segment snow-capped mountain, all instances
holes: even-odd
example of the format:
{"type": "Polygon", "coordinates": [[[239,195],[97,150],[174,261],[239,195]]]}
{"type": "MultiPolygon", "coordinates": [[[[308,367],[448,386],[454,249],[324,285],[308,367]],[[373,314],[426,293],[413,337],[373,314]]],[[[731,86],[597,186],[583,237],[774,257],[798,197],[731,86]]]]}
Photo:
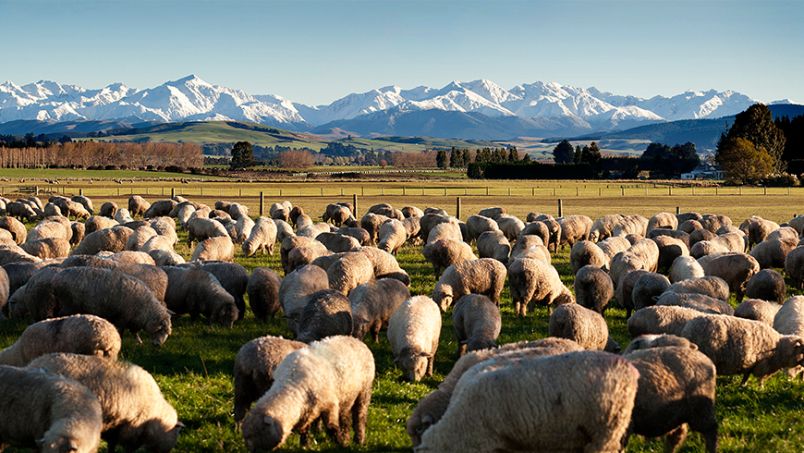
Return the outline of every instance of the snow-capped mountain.
{"type": "MultiPolygon", "coordinates": [[[[225,120],[250,121],[297,130],[326,129],[328,124],[337,122],[340,128],[348,128],[351,122],[369,114],[373,120],[404,117],[408,113],[416,113],[416,121],[423,124],[429,110],[472,114],[470,123],[483,118],[511,118],[523,120],[516,126],[533,125],[535,132],[584,132],[618,130],[643,124],[684,119],[715,118],[739,113],[755,102],[747,96],[731,91],[686,92],[670,97],[656,96],[648,99],[614,94],[593,88],[580,88],[552,82],[539,82],[517,85],[508,90],[489,80],[453,81],[441,88],[420,86],[410,89],[388,86],[361,93],[352,93],[329,104],[312,106],[296,103],[276,95],[251,95],[243,91],[209,83],[193,75],[139,91],[118,82],[99,89],[90,89],[49,81],[41,81],[20,86],[10,82],[0,83],[0,123],[16,120],[67,121],[123,119],[164,122],[203,120],[225,120]]],[[[511,123],[496,121],[495,127],[511,123]]],[[[372,122],[361,121],[361,129],[372,122]]]]}

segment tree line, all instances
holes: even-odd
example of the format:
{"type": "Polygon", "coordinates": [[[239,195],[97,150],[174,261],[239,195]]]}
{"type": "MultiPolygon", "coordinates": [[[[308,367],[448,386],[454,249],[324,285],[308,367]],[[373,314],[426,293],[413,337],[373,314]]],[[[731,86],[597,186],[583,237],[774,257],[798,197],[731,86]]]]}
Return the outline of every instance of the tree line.
{"type": "Polygon", "coordinates": [[[202,168],[204,163],[201,147],[195,144],[155,143],[107,142],[77,141],[79,142],[52,143],[47,146],[15,148],[0,146],[0,168],[46,168],[44,167],[95,169],[165,169],[178,170],[202,168]]]}

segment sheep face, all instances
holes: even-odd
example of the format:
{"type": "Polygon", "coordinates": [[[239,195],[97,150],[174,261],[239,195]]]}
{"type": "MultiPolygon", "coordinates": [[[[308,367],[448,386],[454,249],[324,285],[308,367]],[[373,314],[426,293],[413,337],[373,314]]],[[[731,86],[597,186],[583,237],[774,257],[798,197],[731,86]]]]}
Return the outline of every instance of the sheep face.
{"type": "Polygon", "coordinates": [[[462,344],[466,344],[466,351],[468,352],[480,350],[487,349],[495,348],[497,345],[495,341],[488,339],[482,340],[470,340],[462,344]]]}
{"type": "Polygon", "coordinates": [[[256,252],[256,244],[250,241],[245,241],[242,245],[242,250],[245,256],[249,257],[253,256],[256,252]]]}
{"type": "Polygon", "coordinates": [[[224,326],[231,328],[238,317],[238,308],[233,304],[225,304],[221,306],[213,316],[213,320],[218,323],[224,326]]]}
{"type": "Polygon", "coordinates": [[[600,234],[599,231],[591,231],[589,235],[589,241],[596,243],[598,242],[600,238],[600,234]]]}
{"type": "Polygon", "coordinates": [[[174,427],[165,426],[163,422],[159,420],[149,420],[146,424],[145,428],[147,441],[144,445],[148,451],[163,453],[168,453],[175,447],[181,430],[184,426],[180,421],[174,427]]]}
{"type": "Polygon", "coordinates": [[[146,331],[151,335],[152,343],[156,346],[161,346],[166,340],[172,332],[170,318],[168,317],[164,319],[151,321],[146,326],[146,331]]]}
{"type": "Polygon", "coordinates": [[[242,430],[245,443],[250,452],[264,451],[268,451],[272,450],[282,443],[285,436],[284,431],[280,423],[272,417],[267,415],[263,417],[257,416],[247,416],[244,422],[242,430]]]}
{"type": "Polygon", "coordinates": [[[355,317],[353,312],[353,329],[352,336],[362,340],[369,331],[369,329],[371,326],[370,321],[362,317],[355,317]]]}
{"type": "Polygon", "coordinates": [[[81,445],[80,440],[72,436],[52,432],[53,428],[45,433],[43,438],[36,441],[40,451],[44,453],[76,453],[94,451],[94,448],[97,448],[97,444],[93,445],[81,445]]]}
{"type": "Polygon", "coordinates": [[[780,338],[777,348],[777,352],[784,363],[784,367],[793,367],[797,365],[804,365],[804,338],[797,336],[784,336],[780,338]]]}
{"type": "Polygon", "coordinates": [[[414,353],[410,354],[405,354],[394,360],[397,366],[403,370],[403,375],[404,379],[410,382],[418,382],[424,377],[427,371],[429,359],[428,355],[424,353],[414,353]]]}
{"type": "Polygon", "coordinates": [[[437,284],[433,291],[433,295],[432,299],[439,305],[442,311],[446,312],[448,308],[452,305],[453,296],[453,292],[451,287],[447,285],[441,284],[437,284]]]}

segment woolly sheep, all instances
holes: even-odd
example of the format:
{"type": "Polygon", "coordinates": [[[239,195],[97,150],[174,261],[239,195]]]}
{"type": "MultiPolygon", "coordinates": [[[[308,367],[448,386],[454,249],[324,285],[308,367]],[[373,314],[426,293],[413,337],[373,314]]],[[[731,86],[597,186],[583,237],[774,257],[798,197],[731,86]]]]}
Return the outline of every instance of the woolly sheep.
{"type": "Polygon", "coordinates": [[[304,343],[273,336],[263,336],[250,341],[241,347],[235,357],[234,368],[234,418],[237,423],[243,419],[253,402],[257,400],[269,390],[274,381],[274,372],[287,355],[306,346],[304,343]]]}
{"type": "Polygon", "coordinates": [[[167,308],[177,315],[188,313],[194,318],[202,315],[211,322],[216,322],[224,326],[231,327],[239,314],[234,297],[226,291],[217,278],[211,273],[197,267],[179,267],[167,266],[162,268],[168,276],[168,285],[165,297],[167,308]]]}
{"type": "Polygon", "coordinates": [[[614,294],[613,284],[608,274],[599,268],[592,265],[587,265],[580,268],[575,276],[574,285],[574,290],[576,301],[579,305],[593,310],[602,314],[612,298],[614,294]]]}
{"type": "Polygon", "coordinates": [[[786,274],[792,281],[794,287],[798,289],[804,289],[804,246],[798,246],[789,252],[785,259],[784,268],[786,274]]]}
{"type": "Polygon", "coordinates": [[[422,217],[424,214],[424,210],[423,212],[420,208],[413,206],[406,206],[401,209],[402,214],[403,213],[404,218],[418,217],[422,217]]]}
{"type": "Polygon", "coordinates": [[[374,247],[364,247],[358,252],[367,256],[372,263],[374,270],[374,275],[376,279],[383,278],[393,278],[399,280],[407,286],[410,284],[410,279],[407,273],[399,265],[395,257],[389,253],[374,247]]]}
{"type": "MultiPolygon", "coordinates": [[[[293,270],[296,267],[292,267],[289,258],[290,252],[294,249],[300,247],[307,247],[311,249],[309,255],[314,259],[319,256],[325,255],[329,253],[324,244],[312,238],[296,236],[295,235],[284,238],[280,245],[280,262],[284,271],[287,273],[293,270]]],[[[296,263],[300,265],[307,263],[296,263]]]]}
{"type": "MultiPolygon", "coordinates": [[[[421,228],[420,221],[420,217],[407,217],[401,221],[404,228],[409,242],[413,243],[418,241],[421,228]]],[[[363,243],[361,240],[361,246],[363,243]]]]}
{"type": "Polygon", "coordinates": [[[132,195],[128,200],[128,210],[131,216],[135,217],[144,215],[146,211],[150,208],[151,204],[142,197],[138,195],[132,195]]]}
{"type": "Polygon", "coordinates": [[[55,352],[67,352],[104,357],[116,360],[121,347],[121,339],[119,333],[113,325],[104,319],[93,315],[75,315],[58,318],[48,319],[29,325],[22,333],[15,343],[0,352],[0,364],[22,367],[34,359],[42,355],[55,352]]]}
{"type": "MultiPolygon", "coordinates": [[[[671,285],[669,279],[663,275],[655,273],[646,273],[637,279],[631,291],[632,299],[632,305],[635,310],[654,305],[657,297],[667,290],[671,285]]],[[[632,313],[630,308],[626,303],[627,317],[632,313]]]]}
{"type": "Polygon", "coordinates": [[[696,344],[701,352],[708,356],[716,366],[718,375],[726,375],[743,374],[743,385],[752,374],[762,382],[766,377],[783,368],[793,367],[804,363],[804,338],[796,336],[782,336],[771,327],[761,322],[729,316],[705,316],[688,321],[680,335],[696,344]]]}
{"type": "Polygon", "coordinates": [[[321,416],[328,431],[334,434],[337,441],[343,448],[348,444],[350,424],[354,429],[354,441],[362,445],[365,440],[367,417],[375,371],[374,359],[370,350],[360,341],[345,335],[327,338],[290,353],[279,365],[274,372],[274,383],[247,414],[243,420],[242,431],[246,446],[251,452],[271,450],[281,446],[293,430],[301,434],[301,444],[306,446],[308,429],[321,416]]]}
{"type": "Polygon", "coordinates": [[[647,227],[649,220],[643,216],[637,215],[624,215],[619,224],[615,225],[612,231],[612,235],[617,236],[622,236],[635,235],[643,237],[647,234],[647,227]]]}
{"type": "Polygon", "coordinates": [[[221,262],[216,262],[206,262],[201,265],[201,269],[212,274],[219,282],[224,289],[234,298],[236,306],[238,310],[238,320],[242,320],[244,316],[246,307],[244,298],[249,280],[249,276],[247,270],[241,265],[237,263],[221,262]]]}
{"type": "Polygon", "coordinates": [[[781,305],[777,303],[759,299],[752,299],[744,299],[740,305],[734,310],[734,316],[746,319],[757,320],[773,327],[774,318],[781,307],[781,305]]]}
{"type": "Polygon", "coordinates": [[[665,228],[669,229],[674,230],[678,227],[678,220],[676,216],[668,212],[660,212],[651,217],[648,223],[647,230],[648,233],[655,229],[660,228],[665,228]]]}
{"type": "Polygon", "coordinates": [[[690,293],[677,293],[670,291],[666,291],[655,299],[655,304],[660,305],[681,306],[698,310],[705,313],[733,315],[734,311],[729,303],[720,299],[710,297],[702,294],[690,293]]]}
{"type": "Polygon", "coordinates": [[[394,357],[394,362],[403,372],[403,376],[407,381],[416,382],[426,376],[431,376],[439,340],[442,322],[439,308],[433,300],[425,296],[417,296],[404,301],[390,318],[387,335],[394,357]]]}
{"type": "Polygon", "coordinates": [[[527,315],[528,307],[537,304],[547,305],[551,311],[554,305],[573,303],[574,299],[568,288],[563,284],[557,271],[554,267],[542,261],[529,258],[515,258],[509,265],[508,271],[510,291],[517,315],[523,317],[527,315]]]}
{"type": "Polygon", "coordinates": [[[127,208],[121,208],[117,210],[114,216],[114,220],[121,224],[129,223],[134,221],[134,220],[127,208]]]}
{"type": "Polygon", "coordinates": [[[314,238],[320,234],[326,232],[331,232],[332,228],[329,224],[323,223],[317,223],[315,224],[307,225],[300,228],[296,230],[296,235],[305,237],[314,238]]]}
{"type": "Polygon", "coordinates": [[[525,227],[525,224],[517,217],[507,214],[503,214],[496,219],[499,229],[503,232],[504,236],[510,241],[515,241],[525,227]]]}
{"type": "Polygon", "coordinates": [[[292,209],[281,203],[274,203],[270,206],[269,211],[270,217],[275,220],[282,220],[286,222],[289,220],[290,209],[292,209]]]}
{"type": "Polygon", "coordinates": [[[694,309],[678,306],[664,306],[656,305],[635,311],[632,316],[628,318],[627,325],[629,333],[632,337],[649,334],[668,334],[680,336],[683,329],[687,322],[698,317],[706,316],[706,314],[694,309]]]}
{"type": "Polygon", "coordinates": [[[83,385],[75,381],[37,369],[23,369],[7,366],[0,366],[0,405],[7,416],[0,426],[0,437],[4,444],[21,447],[34,448],[41,452],[54,453],[65,452],[88,453],[97,451],[102,427],[102,412],[97,397],[83,385]]]}
{"type": "Polygon", "coordinates": [[[604,319],[599,313],[576,304],[562,304],[556,308],[550,316],[548,330],[550,336],[571,339],[586,349],[603,350],[614,352],[619,352],[620,348],[614,340],[609,337],[608,328],[604,319]]]}
{"type": "Polygon", "coordinates": [[[429,237],[430,230],[439,224],[443,223],[456,222],[456,220],[445,213],[447,212],[442,213],[430,212],[425,211],[425,215],[420,218],[420,230],[419,235],[421,239],[425,240],[429,237]]]}
{"type": "Polygon", "coordinates": [[[748,239],[748,248],[763,241],[773,231],[778,229],[779,225],[776,223],[758,216],[752,216],[745,220],[739,227],[746,235],[748,239]]]}
{"type": "Polygon", "coordinates": [[[280,307],[279,296],[279,288],[281,284],[281,280],[277,273],[266,267],[258,267],[253,270],[248,280],[246,291],[247,292],[251,309],[257,319],[264,322],[273,317],[280,307]]]}
{"type": "Polygon", "coordinates": [[[584,240],[575,243],[571,248],[570,255],[570,262],[573,274],[577,274],[582,267],[589,265],[600,268],[608,268],[609,260],[597,244],[591,241],[584,240]]]}
{"type": "Polygon", "coordinates": [[[453,326],[458,344],[456,355],[460,356],[468,352],[495,347],[501,328],[501,322],[500,309],[487,296],[472,294],[461,297],[456,303],[452,314],[453,326]]]}
{"type": "Polygon", "coordinates": [[[646,334],[644,335],[640,335],[633,339],[622,353],[624,356],[635,351],[653,348],[672,347],[678,347],[697,350],[697,346],[685,338],[670,334],[646,334]]]}
{"type": "Polygon", "coordinates": [[[763,269],[752,277],[748,282],[746,286],[746,291],[745,295],[749,298],[754,298],[781,303],[786,299],[787,289],[784,277],[777,271],[770,269],[763,269]]]}
{"type": "Polygon", "coordinates": [[[479,258],[490,258],[498,260],[503,264],[507,264],[511,250],[511,244],[502,231],[486,231],[477,237],[477,247],[479,258]]]}
{"type": "Polygon", "coordinates": [[[599,242],[596,244],[605,255],[608,268],[608,264],[614,256],[620,252],[624,251],[631,247],[631,243],[624,237],[619,236],[615,236],[599,242]]]}
{"type": "Polygon", "coordinates": [[[737,252],[731,252],[718,255],[712,255],[698,259],[707,276],[716,276],[721,278],[728,283],[730,291],[734,292],[738,302],[742,300],[747,283],[754,275],[760,271],[760,266],[756,259],[749,255],[737,252]]]}
{"type": "Polygon", "coordinates": [[[470,239],[473,241],[477,239],[482,233],[489,231],[499,231],[498,223],[491,218],[479,215],[472,215],[467,218],[466,224],[467,223],[470,239]]]}
{"type": "Polygon", "coordinates": [[[4,229],[10,232],[14,241],[18,244],[21,244],[25,242],[27,238],[27,230],[24,224],[15,218],[9,216],[0,217],[0,228],[4,229]]]}
{"type": "Polygon", "coordinates": [[[113,218],[118,209],[118,205],[114,202],[108,201],[102,204],[99,211],[99,215],[106,217],[113,218]]]}
{"type": "Polygon", "coordinates": [[[684,256],[682,255],[673,260],[669,270],[669,278],[672,283],[675,283],[684,280],[699,278],[704,277],[704,271],[696,259],[690,256],[684,256]]]}
{"type": "Polygon", "coordinates": [[[88,234],[100,230],[113,227],[119,224],[116,220],[109,218],[101,216],[91,216],[84,221],[85,229],[85,233],[88,234]]]}
{"type": "Polygon", "coordinates": [[[173,250],[163,250],[159,249],[150,251],[149,254],[153,259],[155,265],[160,266],[173,266],[186,263],[185,262],[184,258],[173,250]]]}
{"type": "Polygon", "coordinates": [[[762,269],[773,268],[771,267],[780,268],[784,267],[787,255],[798,246],[799,239],[797,237],[794,239],[767,239],[755,245],[749,254],[756,259],[762,269]]]}
{"type": "Polygon", "coordinates": [[[464,261],[477,259],[470,245],[462,241],[451,240],[447,239],[441,239],[427,245],[423,248],[423,256],[433,265],[435,277],[438,278],[448,266],[464,261]]]}
{"type": "Polygon", "coordinates": [[[227,235],[226,237],[212,237],[199,242],[192,254],[191,260],[196,261],[232,261],[234,257],[234,244],[227,235]]]}
{"type": "Polygon", "coordinates": [[[521,240],[522,236],[533,235],[538,236],[542,240],[543,244],[548,245],[551,238],[549,229],[545,223],[541,221],[534,221],[536,222],[527,223],[524,228],[520,233],[517,241],[521,240]]]}
{"type": "Polygon", "coordinates": [[[389,219],[389,217],[368,212],[361,218],[360,222],[360,226],[369,232],[370,238],[370,244],[376,244],[376,242],[380,226],[387,220],[389,219]]]}
{"type": "MultiPolygon", "coordinates": [[[[629,250],[616,254],[611,260],[609,273],[616,290],[617,291],[622,283],[626,276],[635,271],[644,270],[649,270],[648,266],[642,258],[629,250]]],[[[617,299],[623,304],[623,299],[619,298],[617,299]]]]}
{"type": "Polygon", "coordinates": [[[659,236],[651,240],[656,243],[659,251],[659,256],[657,268],[662,271],[669,270],[669,269],[676,258],[683,256],[689,256],[689,249],[683,241],[669,236],[659,236]]]}
{"type": "Polygon", "coordinates": [[[463,375],[452,396],[449,407],[439,422],[424,432],[416,452],[506,451],[511,449],[542,451],[572,451],[585,449],[589,451],[619,451],[629,425],[637,389],[638,371],[626,360],[614,355],[597,352],[580,351],[553,356],[520,359],[516,366],[497,366],[494,360],[489,361],[487,366],[479,365],[463,375]],[[565,407],[578,410],[557,411],[550,409],[559,398],[565,407]],[[576,373],[580,369],[588,370],[588,373],[576,373]],[[531,402],[523,407],[522,400],[531,402]],[[586,435],[577,436],[580,429],[586,435]]]}
{"type": "Polygon", "coordinates": [[[357,286],[349,295],[353,324],[352,336],[361,340],[370,332],[375,342],[379,342],[379,333],[382,327],[387,325],[391,316],[401,304],[410,298],[410,292],[404,284],[395,279],[385,278],[357,286]]]}
{"type": "Polygon", "coordinates": [[[337,233],[347,236],[353,237],[359,242],[361,246],[367,245],[370,240],[370,236],[368,232],[364,229],[360,227],[348,227],[344,226],[338,229],[337,233]]]}
{"type": "Polygon", "coordinates": [[[70,241],[72,237],[72,232],[71,223],[63,217],[48,217],[38,223],[28,234],[25,243],[48,238],[59,239],[70,241]]]}
{"type": "Polygon", "coordinates": [[[568,244],[571,248],[576,241],[588,239],[593,222],[589,217],[581,215],[571,215],[557,219],[556,220],[560,226],[560,239],[559,244],[561,245],[568,244]]]}
{"type": "Polygon", "coordinates": [[[799,242],[799,235],[798,231],[794,228],[789,226],[781,226],[767,235],[766,240],[779,239],[786,241],[792,241],[799,242]]]}
{"type": "Polygon", "coordinates": [[[141,250],[148,240],[157,235],[157,233],[153,228],[147,225],[135,229],[128,239],[125,246],[125,250],[141,250]]]}
{"type": "Polygon", "coordinates": [[[352,289],[359,285],[370,281],[374,279],[374,269],[372,263],[366,255],[358,252],[345,253],[341,258],[334,262],[327,270],[327,275],[330,288],[340,292],[346,297],[352,289]]]}
{"type": "Polygon", "coordinates": [[[336,204],[328,204],[325,209],[322,219],[325,222],[331,222],[335,225],[340,227],[346,220],[352,217],[352,213],[350,209],[342,205],[336,204]]]}
{"type": "Polygon", "coordinates": [[[147,218],[151,218],[163,216],[168,216],[173,208],[178,204],[175,200],[169,199],[162,200],[158,200],[152,203],[150,207],[143,213],[143,217],[147,218]]]}
{"type": "Polygon", "coordinates": [[[157,250],[173,251],[173,241],[169,237],[160,235],[156,235],[152,236],[145,241],[139,249],[141,251],[150,254],[150,252],[157,250]]]}
{"type": "Polygon", "coordinates": [[[595,243],[612,236],[612,231],[616,225],[617,225],[623,220],[623,216],[619,214],[607,214],[595,220],[592,225],[589,234],[589,240],[595,243]]]}
{"type": "Polygon", "coordinates": [[[507,273],[505,266],[497,260],[486,258],[482,258],[475,260],[465,261],[449,266],[440,277],[433,291],[433,299],[445,312],[454,301],[466,294],[482,294],[488,296],[495,304],[499,305],[502,291],[507,273]]]}
{"type": "Polygon", "coordinates": [[[279,289],[279,301],[288,324],[289,329],[295,334],[297,331],[298,320],[309,296],[317,291],[329,288],[327,275],[326,271],[317,266],[311,265],[305,265],[287,274],[281,282],[279,289]]]}
{"type": "Polygon", "coordinates": [[[407,232],[404,225],[400,220],[394,219],[389,219],[380,226],[378,236],[378,248],[395,255],[398,249],[404,244],[407,239],[407,232]]]}
{"type": "Polygon", "coordinates": [[[699,220],[704,229],[708,230],[713,233],[719,229],[724,226],[732,226],[732,220],[727,216],[723,215],[705,214],[699,220]]]}
{"type": "Polygon", "coordinates": [[[483,216],[494,219],[495,221],[502,215],[506,214],[507,212],[506,208],[502,207],[488,207],[482,209],[478,211],[477,215],[483,216]]]}
{"type": "Polygon", "coordinates": [[[133,234],[133,230],[124,226],[115,226],[115,227],[99,230],[86,235],[82,242],[75,247],[71,253],[73,255],[83,254],[92,255],[96,254],[101,251],[105,251],[116,252],[124,250],[129,237],[133,234]]]}
{"type": "Polygon", "coordinates": [[[70,248],[70,244],[68,240],[59,238],[46,238],[33,241],[28,241],[21,246],[23,250],[33,256],[43,259],[62,258],[69,255],[70,248]]]}
{"type": "Polygon", "coordinates": [[[338,253],[359,250],[361,247],[357,239],[352,237],[333,232],[324,232],[317,235],[315,239],[323,244],[330,252],[338,253]]]}
{"type": "Polygon", "coordinates": [[[689,219],[682,221],[678,221],[680,222],[676,230],[690,234],[696,230],[703,229],[702,224],[696,219],[689,219]]]}
{"type": "Polygon", "coordinates": [[[335,290],[325,289],[312,294],[307,298],[307,302],[299,318],[297,340],[307,343],[320,340],[328,336],[341,335],[351,335],[353,328],[350,303],[346,296],[335,290]]]}
{"type": "Polygon", "coordinates": [[[188,245],[195,241],[201,241],[213,237],[228,237],[228,233],[225,227],[219,222],[206,218],[200,217],[196,217],[187,222],[188,240],[188,245]]]}
{"type": "Polygon", "coordinates": [[[707,452],[716,452],[718,445],[718,423],[715,412],[716,379],[717,373],[714,365],[708,357],[697,350],[686,347],[661,347],[634,351],[624,356],[636,367],[640,374],[630,430],[635,434],[652,437],[665,435],[667,451],[675,451],[685,440],[687,430],[686,426],[704,436],[707,452]]]}
{"type": "Polygon", "coordinates": [[[441,239],[446,239],[460,241],[463,239],[460,227],[457,223],[449,222],[444,222],[433,227],[429,232],[425,242],[429,244],[441,239]]]}
{"type": "MultiPolygon", "coordinates": [[[[794,335],[800,338],[804,338],[804,297],[800,296],[794,296],[785,301],[774,317],[772,326],[778,332],[784,335],[794,335]]],[[[789,369],[789,375],[793,376],[804,374],[804,361],[799,366],[789,369]]]]}
{"type": "Polygon", "coordinates": [[[696,293],[723,300],[729,300],[729,287],[724,279],[714,276],[706,276],[698,278],[693,278],[675,282],[669,287],[667,291],[677,293],[696,293]]]}

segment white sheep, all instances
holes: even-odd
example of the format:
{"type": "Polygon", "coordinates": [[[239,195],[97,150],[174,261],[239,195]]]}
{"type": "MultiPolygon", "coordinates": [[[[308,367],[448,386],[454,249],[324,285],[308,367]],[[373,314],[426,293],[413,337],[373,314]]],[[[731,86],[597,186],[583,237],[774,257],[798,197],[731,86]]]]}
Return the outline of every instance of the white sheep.
{"type": "Polygon", "coordinates": [[[402,369],[404,378],[414,383],[423,377],[432,375],[442,322],[439,308],[432,299],[425,296],[416,296],[405,301],[390,317],[387,335],[394,355],[394,363],[402,369]]]}

